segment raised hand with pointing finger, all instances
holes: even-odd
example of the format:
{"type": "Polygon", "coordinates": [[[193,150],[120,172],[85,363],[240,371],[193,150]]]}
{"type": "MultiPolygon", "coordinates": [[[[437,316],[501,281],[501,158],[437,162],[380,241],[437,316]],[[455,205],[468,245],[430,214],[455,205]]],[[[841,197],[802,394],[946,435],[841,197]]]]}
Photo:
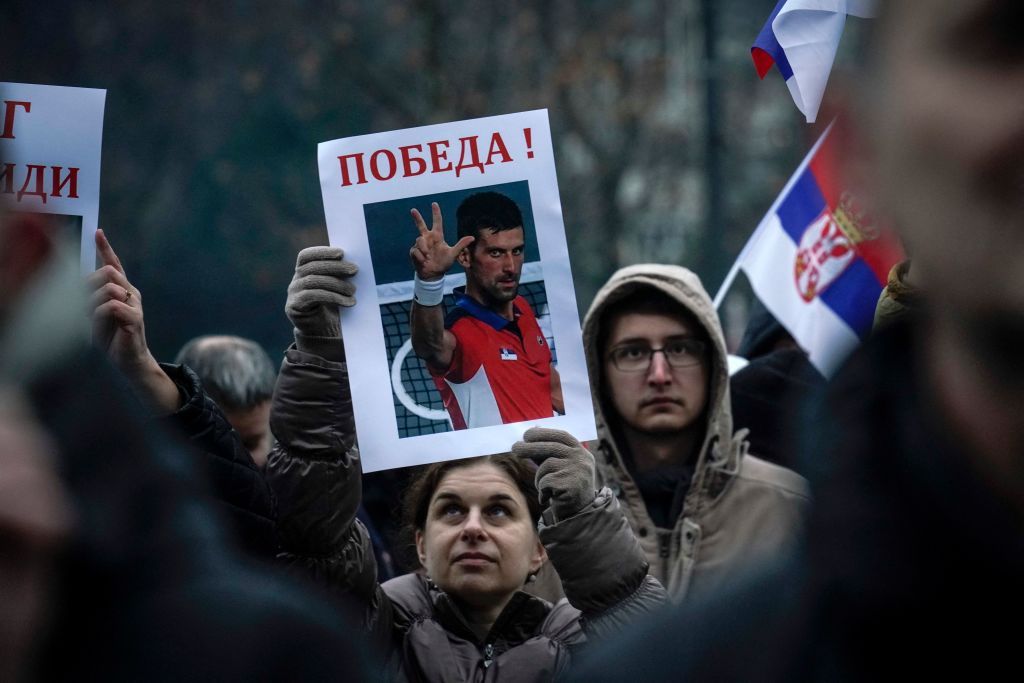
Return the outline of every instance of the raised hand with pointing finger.
{"type": "Polygon", "coordinates": [[[145,336],[141,294],[128,280],[120,260],[102,230],[97,230],[95,237],[97,251],[103,265],[87,277],[87,282],[92,292],[90,302],[93,312],[92,323],[95,343],[118,367],[127,372],[133,365],[140,365],[144,363],[149,352],[145,336]]]}
{"type": "Polygon", "coordinates": [[[152,408],[159,414],[167,414],[175,411],[180,405],[180,395],[175,384],[163,371],[151,353],[146,340],[141,292],[130,283],[120,260],[102,230],[97,230],[95,237],[97,252],[103,264],[98,270],[88,276],[87,284],[91,292],[90,303],[94,342],[118,369],[134,382],[152,408]]]}

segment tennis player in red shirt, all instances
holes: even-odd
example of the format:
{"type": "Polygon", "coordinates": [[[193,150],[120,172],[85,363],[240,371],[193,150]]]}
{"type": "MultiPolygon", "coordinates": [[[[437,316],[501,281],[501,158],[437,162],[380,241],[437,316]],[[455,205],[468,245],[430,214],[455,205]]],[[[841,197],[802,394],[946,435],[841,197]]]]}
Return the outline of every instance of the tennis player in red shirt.
{"type": "Polygon", "coordinates": [[[559,376],[551,361],[551,352],[530,305],[517,293],[524,259],[524,235],[522,215],[516,203],[501,193],[487,191],[470,195],[457,207],[458,240],[453,247],[445,241],[441,212],[437,203],[432,203],[432,225],[429,229],[417,209],[410,211],[420,235],[409,253],[415,270],[415,293],[411,315],[411,335],[413,350],[425,362],[441,394],[455,430],[542,418],[564,412],[559,376]],[[466,287],[455,289],[456,305],[446,317],[442,308],[444,277],[456,260],[466,271],[466,287]]]}

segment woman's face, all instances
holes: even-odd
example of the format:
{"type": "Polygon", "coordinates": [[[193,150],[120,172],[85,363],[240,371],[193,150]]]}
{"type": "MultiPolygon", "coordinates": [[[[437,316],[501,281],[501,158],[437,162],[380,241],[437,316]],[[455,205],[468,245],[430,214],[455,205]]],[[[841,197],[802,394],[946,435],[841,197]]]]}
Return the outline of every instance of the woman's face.
{"type": "Polygon", "coordinates": [[[419,560],[432,580],[446,593],[473,607],[488,608],[502,604],[523,585],[529,573],[539,569],[546,557],[530,515],[524,495],[505,471],[490,462],[481,462],[447,471],[431,498],[424,529],[415,533],[419,560]]]}

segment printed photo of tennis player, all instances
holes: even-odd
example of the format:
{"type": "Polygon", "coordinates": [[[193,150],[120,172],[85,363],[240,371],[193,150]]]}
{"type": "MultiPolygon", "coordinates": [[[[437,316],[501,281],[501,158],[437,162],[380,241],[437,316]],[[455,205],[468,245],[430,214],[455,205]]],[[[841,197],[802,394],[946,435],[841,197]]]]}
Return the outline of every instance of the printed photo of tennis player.
{"type": "Polygon", "coordinates": [[[329,241],[360,267],[353,277],[359,303],[341,310],[349,384],[364,473],[505,452],[533,425],[566,430],[582,442],[596,437],[596,425],[555,166],[547,110],[534,110],[349,137],[319,143],[317,156],[329,241]]]}
{"type": "Polygon", "coordinates": [[[528,184],[522,181],[368,204],[364,210],[391,376],[399,438],[546,418],[565,412],[528,184]]]}

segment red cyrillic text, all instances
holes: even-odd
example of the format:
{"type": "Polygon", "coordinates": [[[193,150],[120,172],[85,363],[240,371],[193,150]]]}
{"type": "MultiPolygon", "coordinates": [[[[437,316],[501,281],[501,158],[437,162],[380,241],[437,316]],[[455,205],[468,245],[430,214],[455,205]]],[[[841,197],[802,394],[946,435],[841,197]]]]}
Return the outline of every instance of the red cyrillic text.
{"type": "Polygon", "coordinates": [[[412,156],[412,150],[422,153],[422,145],[418,144],[414,145],[409,145],[400,147],[403,170],[403,177],[411,177],[423,174],[427,168],[426,160],[422,158],[412,156]],[[417,170],[413,172],[412,167],[414,163],[418,164],[417,170]]]}
{"type": "Polygon", "coordinates": [[[352,184],[350,179],[347,160],[351,159],[355,162],[355,166],[357,171],[357,184],[363,184],[367,183],[363,163],[364,153],[342,155],[338,157],[340,165],[342,177],[342,186],[344,187],[352,184]]]}
{"type": "Polygon", "coordinates": [[[428,146],[430,150],[431,160],[431,173],[446,172],[452,170],[453,166],[449,161],[445,167],[441,167],[440,162],[447,161],[447,149],[450,143],[447,140],[428,142],[428,146]],[[442,145],[445,149],[445,152],[439,149],[442,145]]]}
{"type": "Polygon", "coordinates": [[[482,174],[484,171],[483,164],[480,160],[479,155],[479,149],[477,145],[479,136],[459,137],[461,147],[459,160],[455,167],[456,178],[460,175],[461,171],[465,169],[477,168],[482,174]],[[466,155],[467,149],[469,150],[470,160],[466,162],[466,155]]]}
{"type": "Polygon", "coordinates": [[[51,184],[51,196],[57,197],[61,197],[61,191],[64,187],[69,185],[69,189],[68,198],[78,198],[77,187],[79,167],[68,167],[68,173],[62,181],[59,177],[63,167],[59,166],[51,166],[52,177],[51,184]]]}
{"type": "Polygon", "coordinates": [[[15,164],[11,163],[4,163],[0,172],[0,183],[2,183],[2,188],[1,192],[5,194],[13,194],[13,180],[15,164]]]}
{"type": "Polygon", "coordinates": [[[24,177],[20,188],[16,193],[14,189],[16,172],[19,167],[14,163],[0,163],[0,194],[15,194],[17,202],[21,202],[25,196],[38,197],[45,205],[49,197],[64,198],[63,190],[67,189],[67,199],[79,199],[77,184],[80,167],[68,167],[65,173],[65,167],[28,164],[24,166],[24,177]],[[47,177],[51,181],[47,188],[47,177]]]}
{"type": "Polygon", "coordinates": [[[374,152],[370,158],[370,167],[371,173],[376,180],[383,181],[388,180],[395,176],[398,166],[395,155],[389,150],[383,149],[374,152]],[[387,159],[388,165],[388,172],[385,174],[380,171],[380,166],[378,161],[382,156],[387,159]]]}
{"type": "Polygon", "coordinates": [[[31,110],[31,103],[26,101],[4,100],[3,131],[0,138],[7,139],[15,139],[14,130],[15,116],[17,108],[21,108],[28,114],[31,110]]]}
{"type": "Polygon", "coordinates": [[[485,165],[490,165],[494,163],[493,159],[495,155],[500,155],[502,163],[511,162],[512,158],[509,154],[500,133],[496,132],[492,135],[487,158],[485,165]]]}
{"type": "Polygon", "coordinates": [[[495,132],[482,139],[478,134],[458,138],[459,148],[458,162],[453,163],[449,155],[453,148],[453,142],[449,140],[439,140],[400,146],[395,150],[385,148],[369,152],[350,153],[338,156],[342,187],[365,184],[371,179],[384,182],[397,177],[408,178],[422,175],[428,172],[432,174],[452,172],[458,177],[468,170],[475,170],[483,174],[488,166],[514,161],[500,132],[495,132]],[[485,161],[483,144],[486,140],[487,144],[485,161]]]}
{"type": "Polygon", "coordinates": [[[16,198],[20,202],[25,195],[36,196],[40,197],[44,205],[47,200],[45,189],[45,172],[47,167],[45,165],[29,164],[27,167],[27,171],[24,182],[21,188],[17,193],[16,198]],[[27,189],[33,176],[35,172],[35,189],[31,191],[27,189]]]}

